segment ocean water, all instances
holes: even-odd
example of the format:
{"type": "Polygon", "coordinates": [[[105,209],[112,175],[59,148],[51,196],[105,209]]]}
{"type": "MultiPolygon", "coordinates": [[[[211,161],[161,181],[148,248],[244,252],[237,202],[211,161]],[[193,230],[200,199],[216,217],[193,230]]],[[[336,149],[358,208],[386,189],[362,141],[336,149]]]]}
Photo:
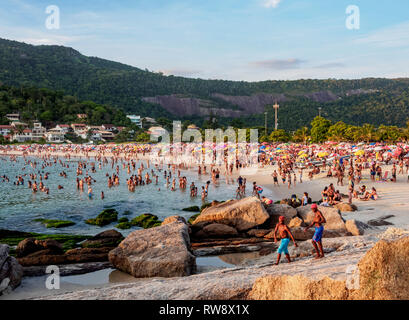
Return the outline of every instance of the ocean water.
{"type": "MultiPolygon", "coordinates": [[[[166,216],[178,215],[188,218],[195,213],[182,211],[183,208],[203,205],[200,197],[201,187],[211,178],[207,175],[199,178],[197,172],[181,171],[181,176],[186,176],[188,181],[186,190],[171,191],[165,185],[164,172],[155,171],[159,176],[159,183],[136,187],[135,193],[128,192],[126,180],[129,176],[138,173],[133,171],[128,175],[119,160],[112,170],[110,162],[100,170],[96,161],[96,173],[88,173],[97,182],[92,184],[94,199],[88,199],[86,184],[83,192],[79,192],[76,187],[76,172],[78,160],[63,161],[69,164],[69,168],[64,168],[58,163],[41,169],[42,159],[26,158],[38,163],[35,169],[25,163],[24,158],[17,158],[17,162],[12,162],[8,157],[2,156],[0,160],[0,176],[6,175],[11,180],[7,182],[0,178],[0,229],[4,229],[43,233],[60,233],[94,235],[102,231],[114,228],[116,222],[103,228],[86,224],[84,220],[95,217],[105,208],[115,208],[119,214],[119,218],[126,217],[130,220],[143,213],[151,213],[157,215],[162,221],[166,216]],[[42,182],[51,190],[49,195],[39,191],[35,195],[28,187],[29,173],[37,174],[37,183],[39,184],[39,173],[49,172],[49,179],[42,182]],[[34,219],[48,219],[69,220],[75,222],[74,226],[59,229],[47,228],[40,222],[35,222],[34,219]],[[119,174],[121,184],[117,187],[108,188],[106,174],[112,175],[116,171],[116,165],[120,167],[119,174]],[[189,186],[193,180],[198,188],[198,198],[190,198],[189,186]],[[17,175],[27,174],[24,178],[24,185],[14,185],[17,175]],[[67,172],[67,178],[62,177],[58,174],[63,171],[67,172]],[[101,191],[105,192],[105,199],[101,200],[101,191]],[[58,190],[57,185],[64,186],[63,190],[58,190]],[[127,211],[131,213],[127,215],[123,215],[127,211]]],[[[208,202],[215,200],[221,201],[235,198],[236,182],[226,180],[222,177],[218,185],[210,184],[208,202]]],[[[127,230],[119,230],[124,236],[138,227],[127,230]]],[[[251,193],[251,183],[248,182],[247,193],[251,193]]],[[[142,176],[145,176],[146,168],[142,176]]],[[[172,178],[176,174],[172,173],[172,178]]]]}

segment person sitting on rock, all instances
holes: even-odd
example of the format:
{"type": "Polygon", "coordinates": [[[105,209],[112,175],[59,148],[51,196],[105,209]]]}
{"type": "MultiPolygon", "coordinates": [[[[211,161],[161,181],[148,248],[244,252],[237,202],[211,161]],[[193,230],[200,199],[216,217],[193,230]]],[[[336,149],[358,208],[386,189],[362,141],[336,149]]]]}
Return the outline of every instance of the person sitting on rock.
{"type": "Polygon", "coordinates": [[[262,202],[267,205],[271,205],[273,202],[271,199],[267,198],[264,196],[262,198],[262,202]]]}
{"type": "Polygon", "coordinates": [[[293,242],[295,247],[298,247],[297,243],[296,243],[294,238],[289,227],[285,224],[285,217],[280,215],[279,219],[279,223],[276,225],[274,233],[274,241],[277,242],[277,230],[281,239],[281,242],[277,252],[278,252],[276,265],[278,265],[280,261],[282,253],[283,254],[284,253],[289,263],[291,263],[291,262],[290,256],[288,250],[288,245],[290,241],[290,237],[293,242]]]}

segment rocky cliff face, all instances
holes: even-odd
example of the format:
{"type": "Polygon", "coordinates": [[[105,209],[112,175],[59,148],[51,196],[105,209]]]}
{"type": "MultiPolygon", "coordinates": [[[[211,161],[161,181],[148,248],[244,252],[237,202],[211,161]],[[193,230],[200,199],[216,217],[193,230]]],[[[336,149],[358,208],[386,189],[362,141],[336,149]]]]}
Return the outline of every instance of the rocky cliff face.
{"type": "Polygon", "coordinates": [[[164,95],[166,96],[146,97],[142,98],[143,101],[151,103],[160,105],[169,112],[175,115],[180,116],[190,116],[194,115],[199,116],[208,116],[212,114],[216,116],[227,117],[238,117],[243,113],[238,110],[220,108],[219,109],[215,103],[209,100],[187,97],[176,95],[164,95]]]}
{"type": "Polygon", "coordinates": [[[286,101],[289,99],[283,94],[277,94],[277,95],[261,93],[250,96],[231,96],[215,93],[210,96],[218,100],[203,99],[188,97],[181,95],[168,95],[142,98],[143,101],[159,105],[171,113],[180,116],[189,116],[193,115],[200,116],[207,116],[212,114],[216,116],[227,117],[239,117],[245,115],[255,114],[264,112],[265,106],[286,101]],[[238,110],[219,107],[217,100],[231,104],[233,106],[237,106],[238,110]]]}

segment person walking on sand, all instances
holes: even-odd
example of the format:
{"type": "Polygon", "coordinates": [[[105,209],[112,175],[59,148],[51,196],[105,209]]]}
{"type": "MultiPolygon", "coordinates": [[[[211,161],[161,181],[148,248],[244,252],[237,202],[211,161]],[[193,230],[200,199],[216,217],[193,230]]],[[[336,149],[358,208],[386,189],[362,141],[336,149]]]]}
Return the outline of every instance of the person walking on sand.
{"type": "Polygon", "coordinates": [[[323,215],[318,209],[318,208],[317,204],[312,204],[311,208],[313,212],[315,215],[312,223],[304,229],[304,233],[305,232],[310,228],[315,225],[315,231],[314,235],[312,239],[312,243],[317,254],[316,259],[319,259],[324,257],[324,253],[322,243],[322,238],[324,230],[323,223],[326,223],[326,220],[323,215]]]}
{"type": "Polygon", "coordinates": [[[280,215],[279,219],[279,223],[276,225],[274,233],[274,241],[277,242],[277,231],[281,239],[281,242],[277,252],[278,253],[277,258],[276,265],[278,265],[280,261],[282,253],[283,254],[284,253],[288,261],[288,263],[292,263],[288,250],[288,245],[290,241],[290,237],[293,242],[295,247],[298,247],[297,243],[296,243],[294,238],[289,227],[285,224],[285,217],[280,215]]]}

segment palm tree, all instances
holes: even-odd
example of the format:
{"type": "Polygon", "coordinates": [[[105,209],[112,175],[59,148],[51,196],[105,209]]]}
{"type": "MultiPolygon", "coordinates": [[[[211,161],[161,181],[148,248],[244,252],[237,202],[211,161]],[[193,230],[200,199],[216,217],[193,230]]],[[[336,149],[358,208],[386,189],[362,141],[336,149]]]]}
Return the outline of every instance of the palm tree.
{"type": "Polygon", "coordinates": [[[298,141],[302,141],[305,145],[309,137],[309,131],[308,127],[305,127],[305,126],[297,130],[294,134],[294,139],[298,141]]]}
{"type": "Polygon", "coordinates": [[[376,134],[374,126],[369,124],[364,124],[362,127],[362,137],[367,143],[371,142],[374,138],[376,134]]]}

